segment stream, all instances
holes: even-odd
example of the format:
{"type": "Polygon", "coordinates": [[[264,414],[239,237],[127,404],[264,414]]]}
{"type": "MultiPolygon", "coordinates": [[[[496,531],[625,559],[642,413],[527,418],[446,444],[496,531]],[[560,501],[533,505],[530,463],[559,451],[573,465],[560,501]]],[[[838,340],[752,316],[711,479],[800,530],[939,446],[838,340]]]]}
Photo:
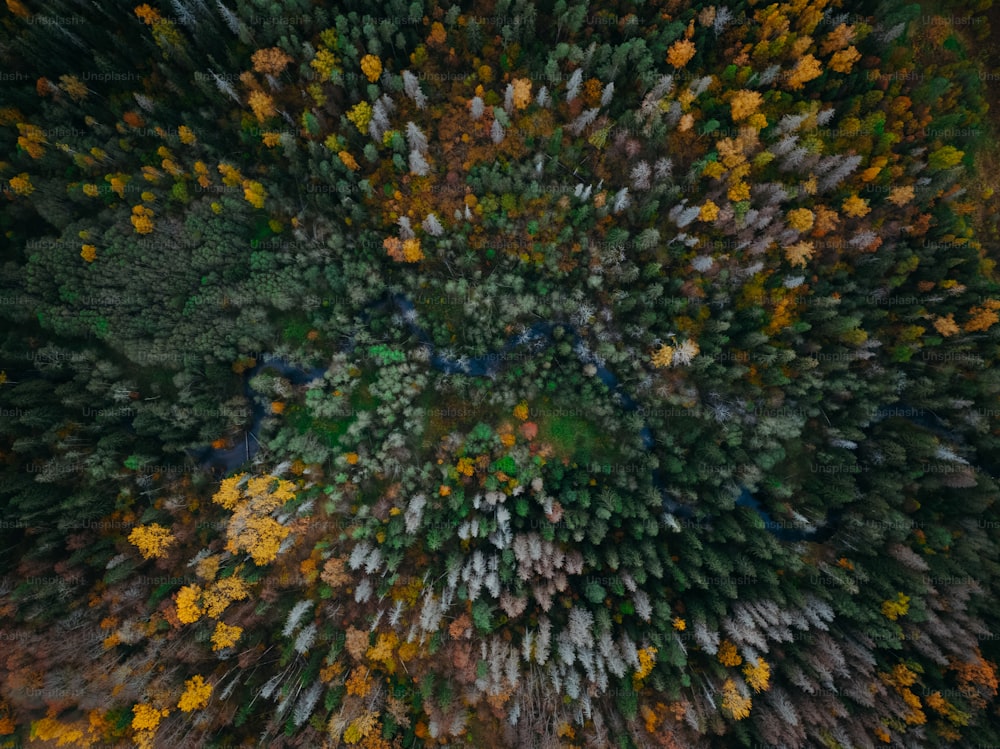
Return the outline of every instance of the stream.
{"type": "MultiPolygon", "coordinates": [[[[372,306],[369,310],[391,304],[397,308],[407,328],[431,353],[429,361],[434,369],[447,374],[461,374],[472,377],[495,377],[509,353],[515,348],[538,341],[547,341],[547,345],[556,344],[555,329],[561,328],[581,362],[596,367],[596,376],[608,387],[624,411],[635,412],[639,404],[623,389],[616,374],[590,357],[574,325],[569,323],[537,322],[523,332],[510,336],[498,352],[476,357],[464,357],[458,360],[441,354],[429,335],[418,323],[414,303],[403,295],[395,295],[372,306]]],[[[191,456],[205,468],[227,475],[252,459],[261,447],[258,437],[263,420],[268,413],[267,403],[256,396],[249,383],[261,370],[274,370],[295,385],[302,385],[323,377],[326,367],[305,368],[289,363],[285,357],[265,357],[243,375],[243,394],[251,404],[253,417],[243,444],[226,449],[218,449],[208,446],[189,451],[191,456]]],[[[776,521],[746,488],[742,488],[735,503],[757,513],[767,530],[779,540],[788,542],[807,541],[821,542],[830,537],[841,519],[842,509],[832,511],[826,521],[816,526],[776,521]]],[[[679,502],[668,494],[662,474],[658,468],[653,470],[653,482],[663,496],[664,523],[678,531],[677,516],[687,523],[696,522],[693,507],[679,502]]],[[[917,417],[905,416],[913,423],[960,444],[958,436],[947,430],[937,417],[924,409],[911,409],[901,402],[879,410],[881,416],[890,415],[902,408],[920,413],[917,417]]],[[[655,442],[651,429],[645,423],[638,432],[645,450],[651,450],[655,442]]],[[[354,349],[351,341],[347,350],[354,349]]]]}

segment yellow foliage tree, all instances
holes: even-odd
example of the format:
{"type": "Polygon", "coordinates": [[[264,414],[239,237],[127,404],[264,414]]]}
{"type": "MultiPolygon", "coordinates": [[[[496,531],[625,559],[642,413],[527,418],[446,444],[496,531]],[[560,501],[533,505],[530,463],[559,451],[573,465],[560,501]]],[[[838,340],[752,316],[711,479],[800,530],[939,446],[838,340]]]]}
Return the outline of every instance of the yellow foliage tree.
{"type": "Polygon", "coordinates": [[[212,618],[218,618],[233,601],[246,600],[249,596],[249,589],[244,580],[235,574],[214,583],[204,590],[202,602],[204,614],[212,618]]]}
{"type": "Polygon", "coordinates": [[[925,697],[925,701],[928,706],[957,726],[968,726],[971,716],[970,714],[959,710],[951,703],[943,697],[940,691],[936,691],[925,697]]]}
{"type": "Polygon", "coordinates": [[[26,173],[21,173],[9,179],[9,184],[11,188],[16,194],[24,196],[30,195],[35,189],[31,183],[29,175],[26,173]]]}
{"type": "Polygon", "coordinates": [[[120,198],[124,198],[124,191],[126,186],[130,179],[127,175],[119,174],[115,175],[106,175],[105,180],[110,184],[111,190],[117,194],[120,198]]]}
{"type": "Polygon", "coordinates": [[[732,183],[727,193],[727,197],[734,202],[749,200],[750,196],[750,186],[746,181],[739,180],[732,183]]]}
{"type": "Polygon", "coordinates": [[[212,685],[204,681],[203,676],[197,675],[185,682],[185,691],[178,702],[177,707],[184,712],[188,712],[205,707],[208,703],[212,690],[212,685]]]}
{"type": "Polygon", "coordinates": [[[799,208],[788,211],[786,218],[788,225],[797,231],[802,232],[808,231],[813,228],[815,221],[815,215],[810,209],[804,208],[799,208]]]}
{"type": "Polygon", "coordinates": [[[218,622],[211,638],[213,651],[223,650],[236,644],[242,635],[243,627],[228,625],[222,622],[218,622]]]}
{"type": "Polygon", "coordinates": [[[719,214],[719,207],[711,200],[707,200],[701,207],[699,215],[699,219],[706,222],[715,221],[719,214]]]}
{"type": "Polygon", "coordinates": [[[310,62],[310,66],[317,72],[320,81],[329,81],[333,71],[337,69],[338,61],[334,53],[327,49],[318,50],[314,59],[310,62]]]}
{"type": "Polygon", "coordinates": [[[739,721],[749,716],[751,711],[752,703],[751,698],[740,693],[739,689],[733,680],[729,679],[723,684],[722,691],[723,697],[722,708],[730,713],[735,720],[739,721]]]}
{"type": "Polygon", "coordinates": [[[237,186],[243,182],[243,178],[238,168],[237,168],[225,163],[220,163],[218,166],[218,170],[223,178],[223,184],[227,186],[237,186]]]}
{"type": "Polygon", "coordinates": [[[955,322],[953,314],[949,313],[946,317],[936,317],[933,324],[938,333],[944,337],[949,337],[960,332],[960,328],[955,322]]]}
{"type": "Polygon", "coordinates": [[[138,704],[133,707],[133,718],[131,724],[133,729],[138,730],[142,730],[155,731],[163,717],[167,717],[170,711],[167,709],[157,709],[147,704],[138,704]]]}
{"type": "Polygon", "coordinates": [[[919,698],[909,687],[916,683],[918,675],[903,663],[895,665],[891,673],[881,673],[880,677],[884,683],[893,687],[903,700],[909,709],[908,713],[903,717],[908,725],[921,725],[926,723],[926,715],[922,710],[922,706],[919,698]]]}
{"type": "Polygon", "coordinates": [[[845,200],[842,205],[842,209],[845,214],[850,217],[859,218],[863,217],[868,214],[871,210],[868,205],[868,201],[856,195],[852,195],[845,200]]]}
{"type": "Polygon", "coordinates": [[[273,76],[278,76],[293,59],[282,50],[276,47],[272,47],[258,50],[252,55],[251,59],[256,72],[273,76]]]}
{"type": "Polygon", "coordinates": [[[357,666],[351,672],[348,678],[345,682],[346,694],[355,696],[364,697],[371,691],[372,685],[369,676],[369,670],[361,666],[357,666]]]}
{"type": "Polygon", "coordinates": [[[184,624],[190,624],[196,622],[201,616],[203,612],[200,602],[202,595],[202,589],[197,584],[183,586],[178,592],[176,598],[177,617],[184,624]]]}
{"type": "Polygon", "coordinates": [[[142,4],[134,9],[134,14],[145,23],[150,26],[161,20],[160,14],[148,4],[142,4]]]}
{"type": "Polygon", "coordinates": [[[245,599],[248,595],[247,589],[241,578],[234,575],[211,584],[203,590],[200,603],[204,615],[217,619],[226,609],[232,601],[245,599]]]}
{"type": "Polygon", "coordinates": [[[571,740],[575,738],[576,733],[572,726],[567,722],[562,722],[557,728],[556,735],[561,738],[566,738],[571,740]]]}
{"type": "Polygon", "coordinates": [[[273,100],[269,94],[259,90],[254,90],[249,95],[248,102],[259,123],[262,123],[269,118],[275,116],[277,113],[273,100]]]}
{"type": "Polygon", "coordinates": [[[138,749],[152,749],[157,729],[162,719],[168,716],[170,711],[166,709],[158,709],[146,704],[138,704],[133,707],[133,719],[131,725],[135,731],[134,740],[138,749]]]}
{"type": "Polygon", "coordinates": [[[861,54],[853,45],[846,49],[836,52],[831,58],[829,64],[830,68],[836,72],[846,74],[850,73],[854,64],[861,59],[861,54]]]}
{"type": "Polygon", "coordinates": [[[524,109],[531,103],[531,93],[532,85],[530,80],[523,78],[517,78],[512,81],[513,91],[513,103],[515,108],[519,110],[524,109]]]}
{"type": "Polygon", "coordinates": [[[740,665],[744,660],[738,653],[736,646],[730,640],[723,640],[718,649],[717,658],[723,666],[732,667],[740,665]]]}
{"type": "Polygon", "coordinates": [[[445,44],[447,38],[445,29],[442,23],[436,20],[432,25],[431,32],[427,38],[427,42],[432,45],[440,46],[445,44]]]}
{"type": "Polygon", "coordinates": [[[252,205],[256,208],[261,209],[264,207],[265,200],[267,196],[264,186],[259,182],[251,180],[246,180],[243,184],[244,194],[244,198],[252,205]]]}
{"type": "Polygon", "coordinates": [[[355,171],[360,168],[352,154],[345,150],[341,150],[337,154],[342,163],[351,171],[355,171]]]}
{"type": "Polygon", "coordinates": [[[90,263],[95,261],[97,254],[95,245],[85,244],[82,247],[80,255],[86,262],[90,263]]]}
{"type": "Polygon", "coordinates": [[[744,153],[746,142],[739,138],[724,138],[717,142],[716,146],[719,154],[719,159],[724,167],[730,169],[734,169],[746,163],[746,157],[744,153]]]}
{"type": "Polygon", "coordinates": [[[35,125],[27,123],[17,123],[17,127],[20,134],[18,138],[18,146],[24,149],[32,159],[39,159],[45,152],[43,145],[47,140],[41,128],[35,125]]]}
{"type": "Polygon", "coordinates": [[[242,497],[240,486],[246,475],[245,473],[240,473],[225,479],[221,483],[219,488],[213,497],[212,501],[217,504],[221,505],[224,509],[230,510],[234,509],[242,497]]]}
{"type": "Polygon", "coordinates": [[[247,551],[255,563],[260,566],[270,563],[277,555],[281,543],[291,531],[268,515],[294,497],[294,483],[271,476],[254,477],[246,480],[241,476],[223,482],[212,501],[234,510],[227,527],[227,543],[225,548],[232,553],[247,551]]]}
{"type": "Polygon", "coordinates": [[[71,75],[63,75],[59,78],[62,90],[66,92],[74,101],[78,102],[83,101],[89,94],[89,88],[75,76],[71,75]]]}
{"type": "Polygon", "coordinates": [[[911,201],[915,197],[915,192],[913,186],[901,186],[892,189],[888,195],[887,200],[895,205],[900,207],[911,201]]]}
{"type": "Polygon", "coordinates": [[[163,169],[173,176],[178,177],[182,175],[184,171],[176,162],[169,158],[165,158],[160,162],[163,169]]]}
{"type": "Polygon", "coordinates": [[[350,579],[344,560],[338,557],[332,557],[324,563],[320,578],[323,582],[334,589],[344,586],[350,579]]]}
{"type": "Polygon", "coordinates": [[[788,327],[794,322],[795,300],[794,296],[784,296],[776,303],[771,320],[765,330],[769,335],[773,335],[788,327]]]}
{"type": "Polygon", "coordinates": [[[360,64],[362,71],[368,80],[373,83],[379,79],[383,69],[379,56],[368,54],[361,59],[360,64]]]}
{"type": "Polygon", "coordinates": [[[725,173],[726,169],[724,165],[717,161],[711,161],[707,163],[702,171],[702,175],[717,179],[725,173]]]}
{"type": "Polygon", "coordinates": [[[657,710],[655,710],[647,706],[643,706],[640,711],[640,714],[643,719],[644,726],[646,731],[651,734],[655,734],[662,720],[661,716],[665,711],[666,707],[663,703],[656,703],[657,710]],[[658,709],[661,715],[657,714],[658,709]]]}
{"type": "Polygon", "coordinates": [[[834,51],[843,49],[852,42],[855,36],[854,27],[842,23],[828,34],[820,47],[820,51],[823,56],[827,55],[834,51]]]}
{"type": "Polygon", "coordinates": [[[813,236],[821,237],[835,229],[839,221],[839,217],[837,212],[824,206],[816,206],[816,218],[813,232],[813,236]]]}
{"type": "Polygon", "coordinates": [[[908,612],[910,597],[905,595],[899,591],[895,600],[890,599],[883,602],[881,606],[881,611],[884,616],[893,621],[897,620],[900,616],[905,616],[908,612]]]}
{"type": "Polygon", "coordinates": [[[129,542],[136,546],[144,559],[160,558],[168,547],[175,543],[176,539],[168,528],[155,523],[148,525],[137,526],[133,529],[128,538],[129,542]]]}
{"type": "Polygon", "coordinates": [[[345,743],[349,745],[357,744],[374,733],[379,724],[378,717],[378,713],[372,713],[368,712],[350,723],[344,732],[342,738],[345,743]]]}
{"type": "Polygon", "coordinates": [[[31,724],[31,737],[33,741],[39,741],[55,742],[49,746],[69,746],[88,747],[92,746],[100,741],[100,726],[91,722],[79,720],[74,722],[64,723],[53,717],[47,717],[31,724]]]}
{"type": "Polygon", "coordinates": [[[1000,308],[1000,301],[991,299],[985,302],[982,306],[977,306],[970,309],[971,318],[965,323],[964,328],[966,332],[978,332],[987,330],[995,324],[1000,321],[1000,317],[997,312],[1000,308]]]}
{"type": "Polygon", "coordinates": [[[152,232],[154,228],[152,217],[154,213],[152,210],[140,204],[133,207],[132,210],[131,222],[136,233],[144,235],[152,232]]]}
{"type": "Polygon", "coordinates": [[[790,89],[795,90],[803,88],[806,83],[822,75],[823,70],[820,61],[811,54],[807,54],[801,57],[788,76],[787,80],[787,84],[790,89]]]}
{"type": "Polygon", "coordinates": [[[357,104],[348,112],[347,117],[357,128],[361,133],[365,133],[373,114],[372,106],[367,101],[362,101],[357,104]]]}
{"type": "Polygon", "coordinates": [[[371,660],[382,665],[384,670],[388,673],[394,673],[395,667],[394,652],[399,643],[399,639],[395,632],[385,633],[379,634],[375,645],[371,646],[366,653],[366,657],[371,660]]]}
{"type": "Polygon", "coordinates": [[[696,52],[695,44],[689,40],[685,39],[681,39],[674,42],[668,50],[667,57],[667,62],[676,68],[682,68],[692,59],[696,52]]]}
{"type": "Polygon", "coordinates": [[[670,367],[673,360],[674,348],[664,343],[654,352],[651,358],[652,365],[657,368],[663,368],[670,367]]]}
{"type": "Polygon", "coordinates": [[[170,47],[177,47],[181,41],[181,36],[172,21],[162,18],[158,11],[146,3],[134,9],[135,15],[152,29],[153,37],[157,44],[166,54],[170,47]]]}
{"type": "Polygon", "coordinates": [[[408,263],[414,263],[424,259],[424,254],[422,253],[420,240],[417,238],[411,238],[403,241],[402,246],[403,259],[408,263]]]}
{"type": "Polygon", "coordinates": [[[805,267],[809,259],[813,256],[814,246],[812,242],[806,241],[801,241],[785,248],[785,257],[790,264],[797,267],[805,267]]]}
{"type": "Polygon", "coordinates": [[[732,117],[734,121],[738,122],[748,118],[755,114],[763,102],[763,97],[759,92],[750,90],[740,90],[735,93],[730,102],[732,117]]]}
{"type": "Polygon", "coordinates": [[[403,241],[394,237],[386,237],[382,242],[382,246],[385,247],[386,254],[398,263],[414,263],[424,258],[424,254],[420,249],[420,240],[415,238],[403,241]]]}
{"type": "Polygon", "coordinates": [[[257,566],[263,566],[273,561],[277,556],[281,543],[291,531],[270,517],[248,517],[244,525],[244,529],[227,543],[226,548],[229,552],[247,551],[257,566]]]}
{"type": "Polygon", "coordinates": [[[928,163],[931,169],[940,170],[951,168],[957,166],[961,161],[964,156],[964,152],[950,145],[945,145],[931,153],[928,159],[928,163]]]}
{"type": "Polygon", "coordinates": [[[744,665],[743,671],[746,681],[756,693],[767,690],[769,683],[770,670],[769,665],[764,659],[759,658],[756,664],[752,664],[748,662],[744,665]]]}
{"type": "Polygon", "coordinates": [[[195,567],[196,573],[199,578],[208,581],[214,580],[220,565],[220,556],[216,554],[212,554],[201,559],[195,567]]]}
{"type": "Polygon", "coordinates": [[[637,650],[637,657],[639,661],[639,666],[633,674],[633,684],[637,687],[652,671],[655,665],[656,661],[657,648],[650,646],[637,650]]]}

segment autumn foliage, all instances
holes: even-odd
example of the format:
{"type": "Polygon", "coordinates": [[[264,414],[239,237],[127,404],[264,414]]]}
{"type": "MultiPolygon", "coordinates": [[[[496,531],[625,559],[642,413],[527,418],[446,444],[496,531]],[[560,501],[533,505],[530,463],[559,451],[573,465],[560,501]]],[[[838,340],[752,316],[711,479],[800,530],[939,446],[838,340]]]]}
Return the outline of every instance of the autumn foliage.
{"type": "Polygon", "coordinates": [[[988,14],[964,8],[969,24],[914,22],[915,7],[892,1],[875,9],[822,0],[743,4],[523,2],[462,7],[426,0],[373,11],[358,4],[301,3],[280,19],[257,3],[143,3],[122,13],[54,0],[50,15],[13,0],[0,32],[4,271],[0,444],[3,553],[0,745],[409,747],[416,746],[967,746],[998,741],[994,566],[998,501],[996,207],[986,146],[989,88],[981,85],[988,14]]]}

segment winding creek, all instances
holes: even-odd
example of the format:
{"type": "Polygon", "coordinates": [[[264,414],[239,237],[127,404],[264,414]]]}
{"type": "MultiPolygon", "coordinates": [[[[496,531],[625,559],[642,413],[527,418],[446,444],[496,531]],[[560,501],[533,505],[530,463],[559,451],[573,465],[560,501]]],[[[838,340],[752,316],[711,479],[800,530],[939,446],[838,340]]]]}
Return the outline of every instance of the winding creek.
{"type": "MultiPolygon", "coordinates": [[[[394,295],[369,307],[368,315],[375,308],[393,305],[397,308],[407,328],[431,353],[429,361],[433,368],[446,374],[461,374],[472,377],[495,377],[505,359],[504,355],[521,346],[541,341],[553,346],[556,342],[555,329],[561,328],[581,362],[595,366],[597,376],[608,388],[624,411],[635,412],[639,405],[623,388],[617,375],[605,366],[594,362],[587,354],[575,326],[569,323],[537,322],[521,333],[511,335],[497,353],[457,360],[442,354],[429,335],[417,322],[415,307],[411,300],[401,295],[394,295]]],[[[225,449],[218,449],[207,446],[191,451],[191,456],[205,468],[227,475],[251,460],[261,448],[258,437],[264,418],[268,414],[267,403],[258,397],[250,386],[253,376],[264,370],[276,371],[294,385],[302,385],[323,377],[326,367],[303,368],[280,357],[265,358],[243,374],[243,392],[252,407],[252,422],[246,433],[244,444],[225,449]]],[[[742,488],[735,503],[757,513],[766,529],[779,540],[788,542],[807,541],[820,542],[830,537],[841,520],[842,510],[833,510],[823,524],[807,527],[802,525],[776,521],[747,489],[742,488]]],[[[664,521],[678,530],[677,517],[684,523],[696,523],[693,507],[681,503],[669,495],[660,469],[654,469],[652,479],[663,498],[664,521]]],[[[902,402],[878,410],[881,416],[913,411],[921,415],[904,417],[916,425],[947,439],[961,443],[959,437],[946,429],[936,416],[922,409],[912,409],[902,402]]],[[[638,432],[645,450],[651,450],[656,443],[650,427],[644,424],[638,432]]]]}

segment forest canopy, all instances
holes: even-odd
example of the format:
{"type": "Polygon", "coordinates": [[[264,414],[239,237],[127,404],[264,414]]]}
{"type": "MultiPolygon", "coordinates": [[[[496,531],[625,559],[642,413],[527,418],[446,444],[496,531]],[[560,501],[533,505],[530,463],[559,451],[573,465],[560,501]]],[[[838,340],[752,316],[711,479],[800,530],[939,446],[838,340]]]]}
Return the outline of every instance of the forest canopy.
{"type": "Polygon", "coordinates": [[[0,15],[0,462],[0,746],[279,747],[952,747],[1000,744],[997,472],[1000,468],[1000,306],[995,85],[1000,55],[990,39],[991,3],[813,0],[731,2],[542,0],[337,2],[8,0],[0,15]]]}

